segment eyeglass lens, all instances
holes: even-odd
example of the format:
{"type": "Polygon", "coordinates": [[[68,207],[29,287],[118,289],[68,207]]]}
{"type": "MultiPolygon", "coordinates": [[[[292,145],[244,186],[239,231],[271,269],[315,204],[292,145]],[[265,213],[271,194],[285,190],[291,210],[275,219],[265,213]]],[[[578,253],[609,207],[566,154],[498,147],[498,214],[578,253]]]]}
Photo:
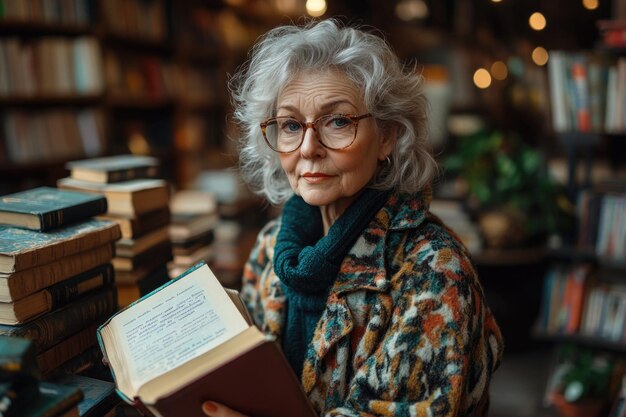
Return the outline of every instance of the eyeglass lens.
{"type": "Polygon", "coordinates": [[[276,150],[280,152],[290,152],[296,150],[301,144],[308,128],[314,128],[318,135],[320,141],[327,147],[333,149],[341,149],[347,147],[354,141],[356,134],[356,124],[351,118],[340,115],[327,115],[318,119],[313,123],[304,125],[298,120],[288,117],[278,117],[268,123],[265,130],[265,136],[270,145],[276,150]]]}

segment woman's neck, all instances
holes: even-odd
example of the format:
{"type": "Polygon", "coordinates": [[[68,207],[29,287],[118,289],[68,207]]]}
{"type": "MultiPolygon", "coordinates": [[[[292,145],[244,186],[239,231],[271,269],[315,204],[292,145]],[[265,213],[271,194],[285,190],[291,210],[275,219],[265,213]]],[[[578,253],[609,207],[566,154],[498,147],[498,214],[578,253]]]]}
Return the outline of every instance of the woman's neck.
{"type": "Polygon", "coordinates": [[[325,237],[328,233],[330,228],[336,220],[340,215],[340,213],[337,213],[336,207],[333,205],[328,205],[324,206],[320,206],[320,210],[323,224],[324,234],[325,237]]]}
{"type": "Polygon", "coordinates": [[[352,196],[342,198],[330,204],[322,206],[319,206],[323,223],[324,233],[325,237],[328,233],[330,228],[334,223],[345,211],[352,203],[364,190],[360,190],[358,193],[352,196]]]}

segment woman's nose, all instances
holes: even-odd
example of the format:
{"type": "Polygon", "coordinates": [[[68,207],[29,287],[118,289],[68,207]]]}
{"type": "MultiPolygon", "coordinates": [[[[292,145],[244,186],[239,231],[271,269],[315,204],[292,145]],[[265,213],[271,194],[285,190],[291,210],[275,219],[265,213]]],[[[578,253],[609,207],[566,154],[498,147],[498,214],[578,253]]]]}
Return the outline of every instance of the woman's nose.
{"type": "Polygon", "coordinates": [[[314,128],[310,127],[305,131],[305,133],[302,144],[300,148],[301,155],[306,158],[321,157],[325,154],[325,149],[320,142],[318,132],[314,128]]]}

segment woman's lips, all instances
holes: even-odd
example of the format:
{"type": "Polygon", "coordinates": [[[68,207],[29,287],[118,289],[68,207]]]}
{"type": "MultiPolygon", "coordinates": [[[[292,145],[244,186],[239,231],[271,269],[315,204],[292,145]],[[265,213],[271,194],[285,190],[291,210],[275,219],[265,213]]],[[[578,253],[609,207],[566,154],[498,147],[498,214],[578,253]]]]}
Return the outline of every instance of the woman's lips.
{"type": "Polygon", "coordinates": [[[303,175],[302,173],[302,178],[309,183],[319,183],[333,177],[329,175],[322,173],[304,173],[303,175]]]}

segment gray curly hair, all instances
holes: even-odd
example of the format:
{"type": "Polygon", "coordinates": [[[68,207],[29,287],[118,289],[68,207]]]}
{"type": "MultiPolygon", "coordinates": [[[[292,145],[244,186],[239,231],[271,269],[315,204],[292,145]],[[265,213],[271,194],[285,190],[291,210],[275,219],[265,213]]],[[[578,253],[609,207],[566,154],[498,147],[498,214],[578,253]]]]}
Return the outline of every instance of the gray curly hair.
{"type": "Polygon", "coordinates": [[[229,85],[234,107],[234,118],[240,128],[241,136],[238,147],[240,172],[253,191],[267,198],[271,203],[278,204],[289,198],[293,192],[281,167],[278,155],[265,144],[259,123],[276,114],[277,101],[282,89],[294,76],[303,71],[337,69],[357,86],[361,86],[365,107],[374,117],[379,129],[394,129],[397,133],[397,140],[390,156],[391,164],[378,172],[369,186],[379,189],[394,189],[401,192],[415,192],[427,186],[435,175],[437,168],[427,136],[427,102],[421,90],[422,78],[413,68],[406,70],[386,41],[380,37],[357,28],[345,27],[334,19],[310,22],[302,26],[283,26],[275,28],[263,35],[253,48],[248,61],[230,80],[229,85]]]}

